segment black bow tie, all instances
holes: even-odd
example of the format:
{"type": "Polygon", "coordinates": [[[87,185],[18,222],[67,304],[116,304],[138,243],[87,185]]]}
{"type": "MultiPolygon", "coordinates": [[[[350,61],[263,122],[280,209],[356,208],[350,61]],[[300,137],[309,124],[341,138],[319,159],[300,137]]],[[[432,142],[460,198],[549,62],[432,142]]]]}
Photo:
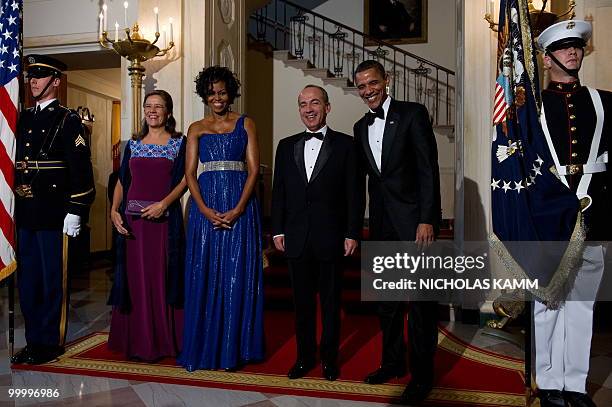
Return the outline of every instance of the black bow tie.
{"type": "Polygon", "coordinates": [[[368,126],[372,125],[377,117],[383,120],[385,116],[383,108],[381,104],[380,106],[376,108],[373,112],[368,112],[365,114],[366,120],[368,126]]]}
{"type": "Polygon", "coordinates": [[[39,114],[41,110],[41,109],[40,105],[37,105],[35,109],[35,114],[39,114]]]}
{"type": "Polygon", "coordinates": [[[313,138],[323,141],[324,137],[323,133],[321,132],[305,132],[304,137],[305,141],[307,141],[313,138]]]}

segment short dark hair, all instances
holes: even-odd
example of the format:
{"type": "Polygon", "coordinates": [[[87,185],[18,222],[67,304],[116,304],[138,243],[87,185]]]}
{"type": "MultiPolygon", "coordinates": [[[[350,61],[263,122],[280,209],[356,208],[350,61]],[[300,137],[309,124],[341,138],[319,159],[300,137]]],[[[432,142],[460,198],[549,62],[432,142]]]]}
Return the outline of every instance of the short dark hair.
{"type": "Polygon", "coordinates": [[[327,91],[322,87],[317,85],[311,84],[307,84],[303,89],[303,90],[309,88],[315,88],[321,91],[323,96],[323,100],[325,104],[329,104],[329,97],[327,91]]]}
{"type": "Polygon", "coordinates": [[[383,65],[379,62],[375,60],[365,60],[359,64],[355,70],[355,72],[353,78],[354,80],[358,72],[359,73],[370,69],[374,69],[376,70],[380,73],[383,78],[387,78],[387,74],[383,65]]]}
{"type": "Polygon", "coordinates": [[[234,102],[235,98],[240,96],[239,91],[241,85],[235,74],[226,67],[222,67],[217,65],[203,69],[197,76],[195,80],[196,88],[196,92],[202,99],[205,104],[207,104],[207,99],[212,93],[213,84],[221,81],[224,82],[229,98],[230,105],[234,102]]]}
{"type": "MultiPolygon", "coordinates": [[[[171,96],[168,92],[164,90],[158,89],[150,92],[145,95],[143,103],[143,109],[148,98],[152,96],[157,96],[161,97],[164,101],[166,110],[169,115],[165,123],[165,130],[170,133],[172,138],[177,138],[182,136],[182,133],[176,131],[176,120],[173,115],[173,101],[171,96]]],[[[132,139],[137,140],[141,140],[147,135],[149,131],[149,127],[144,118],[143,118],[140,132],[132,136],[132,139]]]]}

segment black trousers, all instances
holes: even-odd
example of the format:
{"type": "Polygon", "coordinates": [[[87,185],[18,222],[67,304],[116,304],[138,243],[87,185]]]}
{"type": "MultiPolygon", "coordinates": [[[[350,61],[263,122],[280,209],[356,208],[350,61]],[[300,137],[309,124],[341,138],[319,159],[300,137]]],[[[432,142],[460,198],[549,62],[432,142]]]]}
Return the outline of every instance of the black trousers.
{"type": "Polygon", "coordinates": [[[35,347],[40,346],[47,347],[64,345],[67,323],[67,305],[69,300],[68,295],[67,276],[63,276],[63,235],[61,230],[31,230],[19,228],[17,257],[18,263],[18,285],[20,305],[25,324],[25,334],[27,345],[35,347]]]}
{"type": "MultiPolygon", "coordinates": [[[[390,301],[378,303],[377,312],[383,336],[381,368],[402,368],[406,366],[406,348],[404,340],[404,317],[407,304],[408,322],[409,368],[413,381],[429,384],[433,382],[434,355],[437,347],[438,303],[433,301],[403,302],[390,301]]],[[[400,241],[399,237],[386,215],[383,223],[375,229],[371,229],[370,239],[377,241],[400,241]]]]}
{"type": "Polygon", "coordinates": [[[288,263],[293,292],[295,315],[295,326],[297,346],[297,359],[309,363],[314,362],[316,354],[316,294],[319,293],[322,324],[322,330],[320,344],[320,353],[321,361],[335,363],[338,357],[340,334],[340,319],[342,268],[342,258],[327,260],[318,259],[314,252],[310,239],[307,239],[306,245],[301,255],[297,258],[288,259],[288,263]]]}

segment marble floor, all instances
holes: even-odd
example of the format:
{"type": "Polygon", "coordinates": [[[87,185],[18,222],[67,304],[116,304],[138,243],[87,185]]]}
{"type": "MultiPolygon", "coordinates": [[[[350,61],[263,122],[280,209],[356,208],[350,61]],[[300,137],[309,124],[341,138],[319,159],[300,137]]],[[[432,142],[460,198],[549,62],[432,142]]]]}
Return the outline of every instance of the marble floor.
{"type": "MultiPolygon", "coordinates": [[[[146,406],[150,407],[193,406],[313,407],[383,406],[383,404],[297,396],[207,388],[72,375],[56,374],[11,370],[9,360],[8,337],[8,290],[3,286],[0,290],[0,406],[51,405],[76,406],[146,406]],[[9,395],[9,389],[37,389],[59,389],[58,398],[14,398],[9,395]]],[[[110,288],[109,265],[105,260],[96,261],[92,272],[73,278],[71,290],[71,303],[68,342],[92,332],[108,330],[110,319],[109,307],[105,303],[110,288]]],[[[589,390],[600,407],[612,406],[612,333],[596,333],[593,340],[591,370],[589,377],[589,390]]],[[[448,328],[456,335],[476,346],[515,357],[523,357],[522,351],[514,345],[486,335],[475,325],[447,322],[448,328]]],[[[17,305],[15,323],[15,351],[24,346],[24,325],[17,305]]]]}

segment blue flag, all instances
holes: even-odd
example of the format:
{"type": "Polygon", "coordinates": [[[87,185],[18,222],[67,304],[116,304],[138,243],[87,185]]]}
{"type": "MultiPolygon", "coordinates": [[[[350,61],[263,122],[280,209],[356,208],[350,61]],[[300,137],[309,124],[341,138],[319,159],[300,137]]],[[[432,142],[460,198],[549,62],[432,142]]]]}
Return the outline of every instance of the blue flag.
{"type": "Polygon", "coordinates": [[[531,291],[541,301],[558,301],[562,297],[565,283],[571,278],[579,261],[585,234],[583,228],[579,202],[575,194],[561,182],[556,172],[539,120],[540,95],[535,46],[530,24],[527,0],[500,0],[498,51],[498,75],[496,79],[496,97],[494,119],[496,134],[492,143],[492,178],[491,182],[493,230],[492,246],[500,256],[506,269],[517,278],[538,279],[538,288],[531,291]],[[542,242],[554,242],[556,244],[545,246],[542,242]]]}

